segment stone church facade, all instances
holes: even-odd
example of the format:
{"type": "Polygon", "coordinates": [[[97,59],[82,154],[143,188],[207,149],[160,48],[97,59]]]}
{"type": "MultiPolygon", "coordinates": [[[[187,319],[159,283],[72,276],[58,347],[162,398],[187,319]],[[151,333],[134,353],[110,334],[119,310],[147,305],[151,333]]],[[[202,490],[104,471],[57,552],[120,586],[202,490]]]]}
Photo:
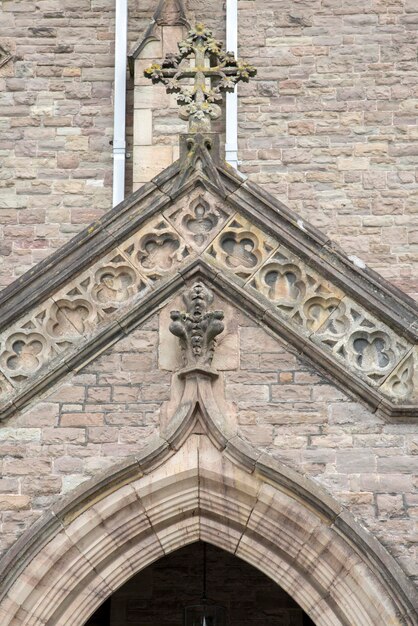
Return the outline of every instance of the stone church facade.
{"type": "Polygon", "coordinates": [[[1,175],[0,414],[0,618],[1,625],[81,626],[131,578],[153,564],[201,540],[257,568],[286,593],[317,626],[417,625],[418,311],[417,133],[416,36],[418,9],[410,0],[342,3],[336,0],[291,2],[245,1],[238,3],[239,56],[251,65],[229,60],[197,23],[204,22],[219,40],[225,36],[224,6],[217,2],[130,2],[127,128],[126,200],[111,209],[111,160],[114,3],[109,0],[21,1],[1,5],[0,59],[1,111],[1,175]],[[166,93],[165,76],[172,80],[178,68],[172,57],[161,67],[161,60],[186,39],[190,48],[202,36],[223,68],[222,80],[250,78],[239,85],[239,171],[224,162],[225,129],[219,101],[182,102],[180,120],[176,93],[166,93]]]}

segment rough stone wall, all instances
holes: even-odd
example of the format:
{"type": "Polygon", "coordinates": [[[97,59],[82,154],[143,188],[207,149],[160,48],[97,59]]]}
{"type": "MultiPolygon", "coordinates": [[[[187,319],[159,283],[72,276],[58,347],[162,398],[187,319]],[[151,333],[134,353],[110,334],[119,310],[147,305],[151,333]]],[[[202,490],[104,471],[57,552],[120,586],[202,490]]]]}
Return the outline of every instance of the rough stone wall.
{"type": "Polygon", "coordinates": [[[413,535],[417,512],[418,439],[416,424],[387,423],[342,391],[250,320],[243,318],[239,330],[239,370],[226,374],[226,398],[236,403],[239,428],[244,437],[257,447],[263,449],[288,466],[308,476],[327,490],[385,545],[398,560],[410,576],[418,577],[416,540],[413,535]]]}
{"type": "MultiPolygon", "coordinates": [[[[243,0],[239,3],[241,55],[260,68],[257,81],[240,87],[240,153],[243,171],[341,244],[347,252],[356,254],[408,293],[418,295],[417,144],[416,30],[418,14],[414,0],[318,1],[243,0]]],[[[17,49],[14,61],[0,68],[0,286],[5,286],[111,207],[111,160],[114,0],[3,0],[0,4],[1,36],[17,49]]],[[[347,396],[250,321],[240,316],[240,368],[224,373],[227,401],[232,405],[242,436],[324,487],[378,537],[412,577],[418,577],[416,543],[418,441],[416,425],[386,422],[347,396]]],[[[171,373],[157,369],[158,322],[154,319],[41,401],[0,425],[0,540],[2,553],[58,498],[101,470],[138,451],[158,428],[161,404],[169,398],[171,373]]],[[[223,4],[189,0],[189,14],[205,21],[223,36],[223,4]]],[[[150,0],[130,0],[130,43],[143,33],[156,4],[150,0]]]]}
{"type": "MultiPolygon", "coordinates": [[[[76,233],[111,208],[113,112],[114,32],[114,0],[3,0],[0,4],[0,42],[13,48],[14,60],[0,68],[0,288],[5,286],[63,244],[76,233]]],[[[130,0],[129,5],[130,14],[129,33],[130,46],[145,28],[155,8],[153,0],[130,0]]],[[[133,123],[128,121],[128,142],[133,123]]]]}
{"type": "Polygon", "coordinates": [[[169,399],[171,374],[157,370],[157,351],[158,331],[157,318],[150,321],[69,380],[60,385],[42,401],[38,400],[25,412],[0,425],[0,486],[1,552],[5,551],[27,527],[55,502],[58,496],[70,492],[82,482],[143,448],[159,425],[159,412],[162,402],[169,399]]]}
{"type": "MultiPolygon", "coordinates": [[[[418,442],[415,425],[387,423],[353,400],[290,350],[242,314],[236,313],[235,318],[239,343],[236,365],[221,374],[222,383],[215,394],[221,399],[225,388],[225,405],[229,411],[229,421],[236,422],[243,437],[258,449],[266,450],[286,465],[307,476],[327,490],[340,503],[346,506],[392,553],[411,577],[418,577],[414,528],[417,512],[418,442]]],[[[3,553],[33,521],[50,508],[60,495],[68,494],[81,483],[143,448],[170,414],[163,404],[180,391],[178,386],[171,387],[171,373],[164,368],[167,339],[161,330],[158,314],[144,325],[32,407],[0,424],[0,454],[2,478],[0,482],[0,540],[3,553]]]]}
{"type": "MultiPolygon", "coordinates": [[[[418,13],[415,0],[370,0],[346,3],[336,0],[291,1],[243,0],[239,3],[240,53],[259,68],[258,79],[240,88],[240,147],[241,169],[339,242],[348,253],[357,255],[411,295],[417,295],[418,246],[417,195],[417,77],[416,32],[418,13]]],[[[0,68],[1,161],[0,238],[0,286],[5,286],[111,207],[112,158],[111,154],[114,17],[114,0],[21,0],[3,0],[0,6],[1,39],[16,47],[15,61],[0,68]]],[[[185,5],[191,20],[205,20],[221,38],[224,34],[224,5],[216,1],[189,0],[185,5]]],[[[142,36],[157,4],[152,0],[130,0],[129,45],[142,36]]],[[[128,111],[128,152],[132,153],[132,110],[128,111]]],[[[131,189],[132,159],[127,164],[127,189],[131,189]]],[[[129,80],[130,95],[134,82],[129,80]]]]}
{"type": "Polygon", "coordinates": [[[418,140],[417,117],[418,107],[416,38],[418,23],[418,6],[415,0],[307,0],[295,1],[242,0],[239,4],[240,54],[258,67],[258,80],[240,88],[240,157],[243,161],[241,169],[255,181],[265,186],[309,221],[324,230],[350,254],[355,254],[406,292],[418,297],[418,181],[416,174],[418,159],[418,140]]]}

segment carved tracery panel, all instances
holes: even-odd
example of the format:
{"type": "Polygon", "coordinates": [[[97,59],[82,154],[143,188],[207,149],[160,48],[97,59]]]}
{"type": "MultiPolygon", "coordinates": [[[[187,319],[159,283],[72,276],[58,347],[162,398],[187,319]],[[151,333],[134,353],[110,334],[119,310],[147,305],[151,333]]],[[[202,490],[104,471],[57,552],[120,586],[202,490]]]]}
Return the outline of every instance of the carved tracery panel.
{"type": "Polygon", "coordinates": [[[379,386],[411,347],[407,341],[399,337],[387,326],[366,312],[357,304],[345,297],[327,321],[321,327],[312,339],[323,346],[326,350],[330,350],[337,359],[345,363],[353,371],[373,385],[379,386]]]}
{"type": "Polygon", "coordinates": [[[81,345],[156,287],[155,283],[172,275],[199,255],[204,259],[237,279],[241,286],[263,301],[267,307],[305,338],[330,355],[350,372],[398,403],[407,403],[416,398],[418,382],[417,367],[412,345],[350,298],[338,287],[281,243],[229,207],[224,201],[213,198],[204,188],[198,188],[181,198],[161,215],[150,219],[140,230],[92,266],[83,270],[73,281],[60,289],[30,313],[3,332],[0,342],[0,398],[10,399],[14,389],[26,388],[28,381],[58,364],[81,345]]]}
{"type": "Polygon", "coordinates": [[[292,322],[308,335],[318,330],[336,308],[344,295],[342,291],[333,285],[304,263],[282,245],[273,256],[266,262],[249,282],[247,286],[255,289],[276,306],[277,314],[292,322]]]}
{"type": "Polygon", "coordinates": [[[250,277],[275,250],[278,246],[278,242],[263,232],[245,219],[240,216],[236,215],[232,219],[216,238],[207,251],[210,258],[214,259],[221,265],[238,276],[243,279],[250,277]]]}
{"type": "Polygon", "coordinates": [[[28,379],[50,364],[64,351],[69,351],[90,336],[125,306],[136,299],[143,297],[150,287],[146,280],[119,251],[114,251],[106,256],[92,267],[86,270],[77,278],[39,306],[30,314],[4,332],[0,347],[0,364],[5,377],[15,386],[20,386],[28,379]]]}
{"type": "Polygon", "coordinates": [[[14,386],[22,383],[30,376],[38,372],[42,367],[59,354],[59,344],[55,344],[43,331],[42,325],[36,321],[25,320],[21,326],[14,327],[1,341],[0,356],[0,361],[2,372],[6,377],[14,386]]]}
{"type": "Polygon", "coordinates": [[[382,392],[393,398],[395,402],[418,401],[418,349],[416,346],[401,362],[395,370],[387,378],[382,386],[382,392]]]}
{"type": "Polygon", "coordinates": [[[175,269],[186,260],[190,258],[191,252],[186,243],[179,234],[164,218],[159,217],[153,220],[120,247],[129,260],[149,281],[154,282],[175,269]]]}
{"type": "MultiPolygon", "coordinates": [[[[162,216],[151,220],[134,235],[90,267],[81,272],[74,280],[60,289],[47,300],[36,307],[31,313],[15,323],[3,333],[0,343],[0,367],[8,383],[0,386],[0,394],[9,396],[15,388],[20,389],[30,378],[52,367],[65,351],[70,353],[118,315],[147,294],[152,288],[153,282],[176,270],[179,265],[191,257],[191,250],[180,234],[162,216]]],[[[218,213],[219,225],[227,218],[218,213]]]]}
{"type": "Polygon", "coordinates": [[[187,243],[196,250],[200,252],[206,248],[220,230],[231,215],[231,211],[227,206],[203,191],[199,189],[186,196],[176,203],[176,205],[165,212],[165,216],[172,225],[182,236],[187,243]]]}

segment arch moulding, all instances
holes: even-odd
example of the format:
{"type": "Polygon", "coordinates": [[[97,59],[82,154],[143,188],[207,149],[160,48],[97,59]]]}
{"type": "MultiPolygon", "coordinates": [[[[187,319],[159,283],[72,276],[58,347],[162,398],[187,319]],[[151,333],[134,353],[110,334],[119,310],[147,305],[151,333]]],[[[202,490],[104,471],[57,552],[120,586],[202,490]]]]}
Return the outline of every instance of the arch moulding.
{"type": "Polygon", "coordinates": [[[158,437],[138,458],[132,458],[98,478],[82,485],[70,498],[60,503],[18,541],[0,565],[0,623],[4,626],[81,626],[101,603],[132,576],[156,560],[187,544],[203,540],[236,555],[260,570],[284,588],[319,626],[375,626],[418,625],[415,589],[396,562],[374,538],[354,522],[350,515],[310,481],[278,463],[267,454],[257,454],[236,434],[221,431],[210,412],[203,382],[196,402],[183,402],[164,437],[158,437]]]}

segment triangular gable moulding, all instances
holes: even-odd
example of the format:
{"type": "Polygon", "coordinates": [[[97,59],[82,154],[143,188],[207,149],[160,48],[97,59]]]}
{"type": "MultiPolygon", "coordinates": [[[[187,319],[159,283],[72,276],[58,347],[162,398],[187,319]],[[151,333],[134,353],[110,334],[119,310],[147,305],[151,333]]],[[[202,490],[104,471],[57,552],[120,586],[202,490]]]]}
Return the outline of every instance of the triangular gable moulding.
{"type": "MultiPolygon", "coordinates": [[[[284,339],[341,387],[385,415],[400,418],[418,418],[417,371],[418,310],[414,301],[356,260],[350,258],[312,226],[220,159],[218,138],[211,132],[197,132],[181,137],[180,159],[56,252],[0,293],[0,358],[1,418],[7,417],[70,372],[76,371],[156,311],[160,306],[194,279],[206,284],[273,333],[284,339]]],[[[247,67],[228,56],[221,57],[224,76],[238,76],[247,67]]],[[[170,89],[183,94],[177,80],[179,71],[175,61],[170,67],[170,89]]],[[[200,24],[190,34],[185,46],[193,46],[197,38],[210,36],[200,24]]],[[[187,104],[190,118],[200,113],[193,97],[187,104]]],[[[155,79],[166,78],[155,65],[149,74],[155,79]]],[[[203,115],[212,116],[202,100],[198,103],[203,115]]],[[[207,126],[192,123],[194,131],[207,126]]],[[[232,87],[226,80],[223,91],[232,87]]]]}

